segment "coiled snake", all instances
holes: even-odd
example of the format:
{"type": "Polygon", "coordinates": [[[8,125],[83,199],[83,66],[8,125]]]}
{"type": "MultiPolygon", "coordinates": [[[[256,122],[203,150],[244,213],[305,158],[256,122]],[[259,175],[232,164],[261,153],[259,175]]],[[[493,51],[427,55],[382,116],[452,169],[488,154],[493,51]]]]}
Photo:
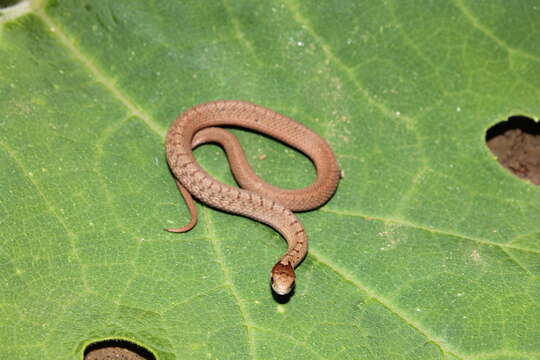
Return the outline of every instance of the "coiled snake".
{"type": "Polygon", "coordinates": [[[196,223],[197,214],[192,195],[204,203],[219,209],[251,218],[266,224],[278,231],[288,243],[287,251],[272,268],[271,275],[272,288],[277,294],[286,295],[292,290],[295,280],[294,269],[306,255],[308,247],[308,239],[304,228],[292,211],[304,211],[319,207],[327,201],[335,192],[340,176],[340,170],[333,152],[325,140],[303,125],[294,120],[266,108],[245,101],[216,101],[198,105],[182,113],[171,126],[166,137],[166,149],[168,164],[175,176],[177,184],[191,212],[191,222],[182,228],[166,229],[172,232],[188,232],[196,223]],[[302,189],[291,190],[275,187],[265,182],[256,175],[248,163],[241,146],[234,135],[218,126],[228,126],[245,128],[268,135],[300,151],[309,157],[315,166],[317,175],[314,183],[302,189]],[[225,149],[234,176],[241,188],[235,188],[217,181],[199,166],[191,150],[201,144],[209,142],[218,143],[225,149]]]}

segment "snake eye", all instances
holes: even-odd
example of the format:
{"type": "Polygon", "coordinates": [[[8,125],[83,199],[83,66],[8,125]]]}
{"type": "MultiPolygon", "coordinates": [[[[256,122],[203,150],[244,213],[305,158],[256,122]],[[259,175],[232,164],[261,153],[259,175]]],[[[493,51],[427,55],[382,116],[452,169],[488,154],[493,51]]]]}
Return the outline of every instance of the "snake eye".
{"type": "Polygon", "coordinates": [[[285,295],[289,293],[293,289],[295,281],[295,274],[292,265],[288,264],[283,264],[279,262],[274,265],[271,274],[271,285],[274,292],[280,295],[285,295]]]}

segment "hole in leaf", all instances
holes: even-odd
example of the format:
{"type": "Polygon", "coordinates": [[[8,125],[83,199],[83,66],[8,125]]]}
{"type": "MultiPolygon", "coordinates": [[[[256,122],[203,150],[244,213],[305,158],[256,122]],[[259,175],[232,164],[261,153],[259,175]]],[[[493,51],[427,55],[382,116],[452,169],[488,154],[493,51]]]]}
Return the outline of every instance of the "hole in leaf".
{"type": "Polygon", "coordinates": [[[510,116],[507,121],[500,122],[486,131],[486,142],[488,147],[502,165],[516,176],[528,180],[534,184],[540,185],[540,123],[536,122],[531,118],[523,116],[510,116]]]}
{"type": "Polygon", "coordinates": [[[20,0],[0,0],[0,9],[2,9],[10,7],[15,5],[20,2],[22,1],[20,0]]]}
{"type": "Polygon", "coordinates": [[[107,360],[111,359],[124,360],[156,360],[156,357],[148,350],[134,343],[125,340],[117,339],[112,339],[93,343],[87,346],[84,352],[84,360],[107,360]]]}

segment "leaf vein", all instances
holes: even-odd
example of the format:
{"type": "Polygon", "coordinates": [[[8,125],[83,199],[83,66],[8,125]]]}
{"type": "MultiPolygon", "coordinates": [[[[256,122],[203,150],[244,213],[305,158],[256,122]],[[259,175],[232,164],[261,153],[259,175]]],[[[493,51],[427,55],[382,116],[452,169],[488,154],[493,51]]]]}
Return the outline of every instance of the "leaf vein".
{"type": "Polygon", "coordinates": [[[412,317],[407,314],[382,296],[381,296],[360,282],[354,275],[337,265],[317,251],[312,249],[310,253],[313,258],[330,269],[335,273],[354,286],[359,289],[378,302],[390,312],[399,318],[405,323],[433,343],[440,347],[446,353],[451,354],[456,357],[462,359],[466,359],[466,356],[454,349],[442,339],[435,336],[430,330],[423,327],[412,319],[412,317]]]}

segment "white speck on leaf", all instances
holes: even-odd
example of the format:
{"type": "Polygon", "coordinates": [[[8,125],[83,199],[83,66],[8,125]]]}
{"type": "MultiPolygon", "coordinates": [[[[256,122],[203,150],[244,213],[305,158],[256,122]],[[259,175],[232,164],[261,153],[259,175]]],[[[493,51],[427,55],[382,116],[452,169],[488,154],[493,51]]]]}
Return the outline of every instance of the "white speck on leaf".
{"type": "Polygon", "coordinates": [[[470,255],[473,260],[478,262],[479,261],[481,260],[481,257],[478,250],[476,249],[474,249],[471,253],[471,255],[470,255]]]}

